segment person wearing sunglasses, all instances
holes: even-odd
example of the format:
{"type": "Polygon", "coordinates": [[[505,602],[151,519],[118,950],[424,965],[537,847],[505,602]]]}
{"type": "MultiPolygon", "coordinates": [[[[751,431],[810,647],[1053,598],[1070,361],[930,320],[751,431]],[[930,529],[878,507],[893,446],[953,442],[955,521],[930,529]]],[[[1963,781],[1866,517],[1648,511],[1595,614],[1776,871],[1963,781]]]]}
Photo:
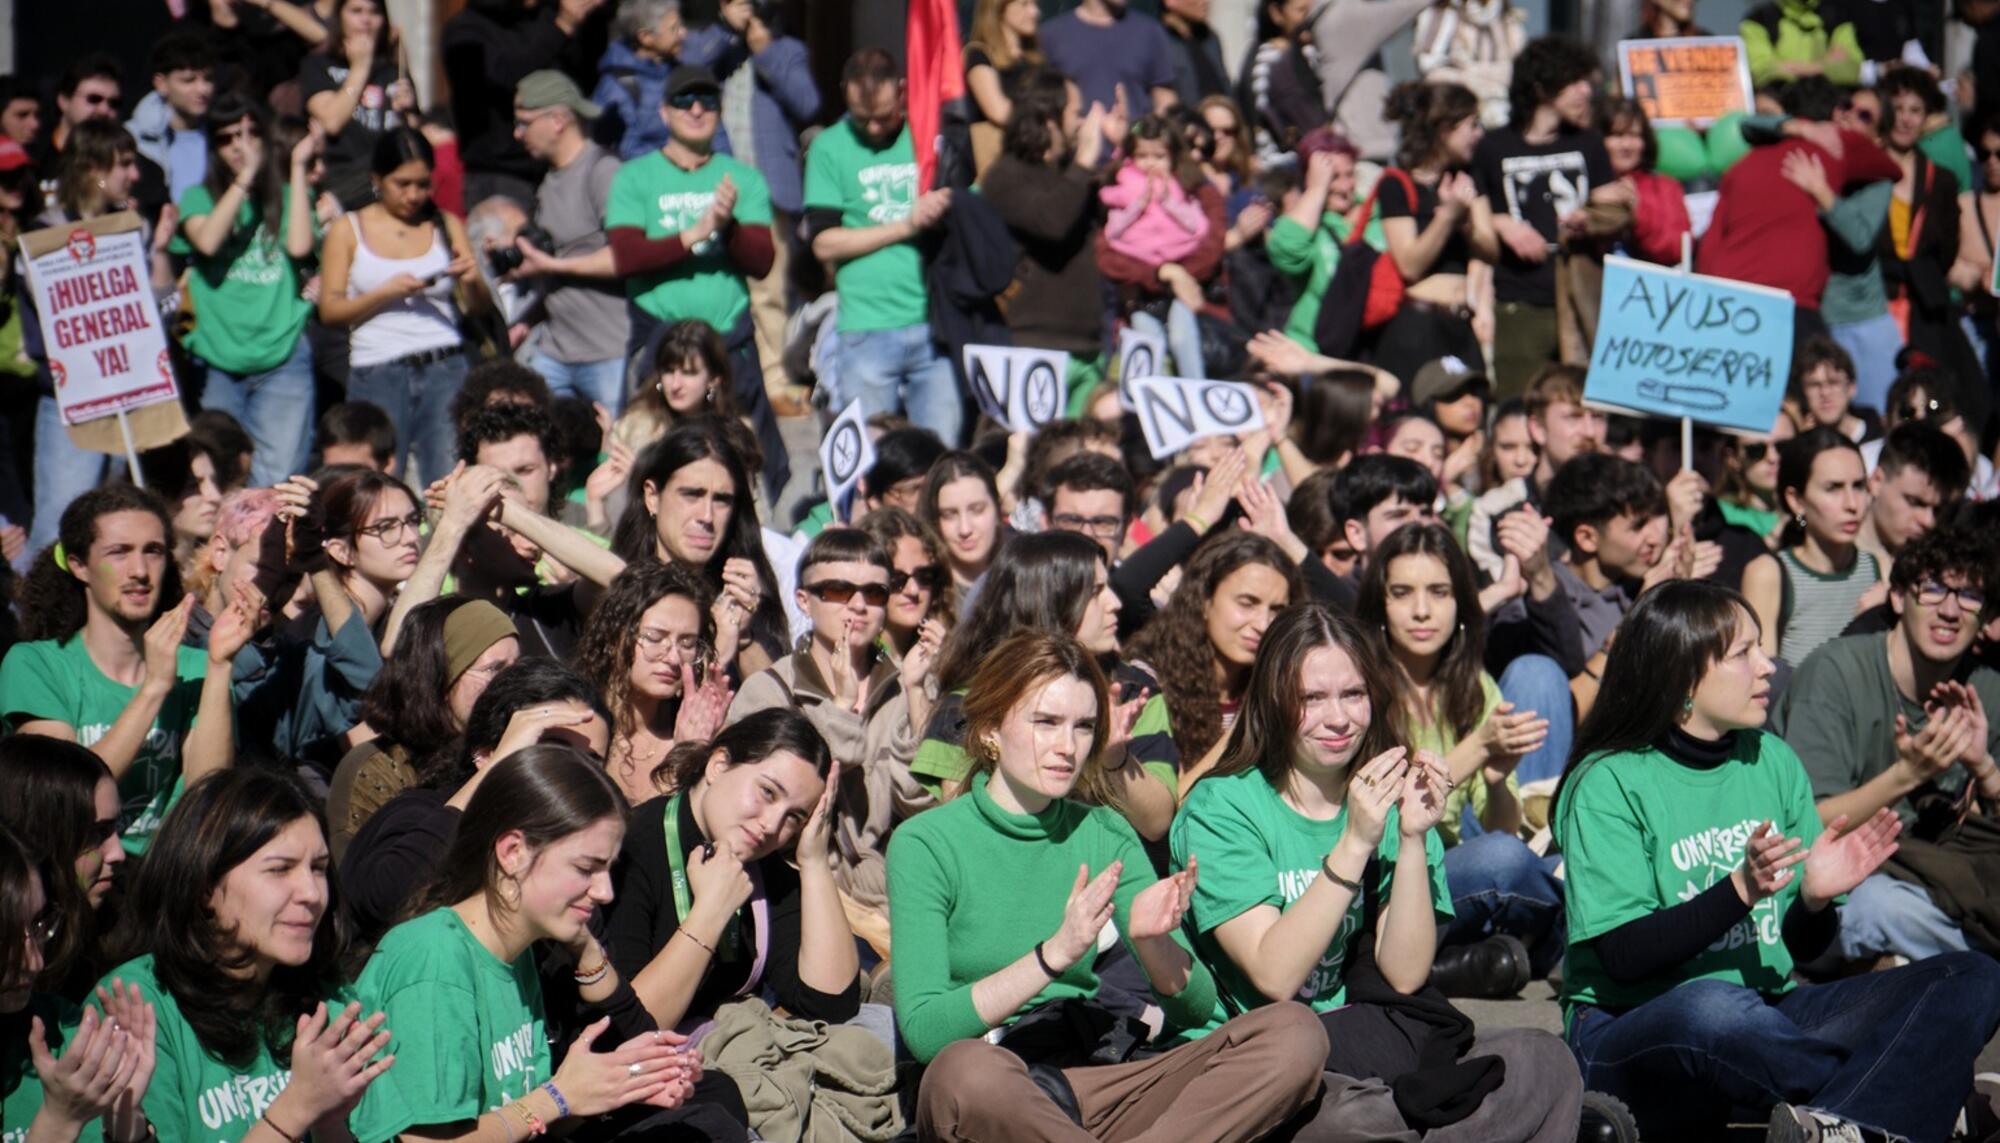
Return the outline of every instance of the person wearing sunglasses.
{"type": "Polygon", "coordinates": [[[855,525],[875,538],[890,555],[893,569],[888,582],[890,590],[882,641],[892,657],[899,659],[913,648],[926,621],[934,618],[949,630],[957,616],[957,591],[949,572],[943,540],[911,512],[886,503],[861,518],[855,525]]]}
{"type": "Polygon", "coordinates": [[[1731,439],[1723,454],[1724,468],[1715,490],[1717,504],[1725,522],[1750,529],[1774,547],[1786,519],[1778,495],[1778,444],[1795,436],[1796,432],[1789,417],[1779,416],[1770,433],[1759,437],[1731,439]]]}
{"type": "MultiPolygon", "coordinates": [[[[2000,674],[1972,654],[1973,643],[1993,617],[1990,546],[1968,526],[1940,527],[1907,546],[1891,570],[1888,624],[1831,640],[1803,660],[1772,712],[1772,726],[1804,760],[1822,821],[1863,821],[1886,806],[1902,819],[1908,837],[1933,843],[1968,812],[1991,816],[2000,805],[2000,734],[1987,712],[2000,710],[2000,674]]],[[[1965,859],[1923,844],[1910,867],[1921,879],[1907,880],[1876,874],[1860,884],[1842,907],[1837,960],[1868,963],[1889,954],[1916,960],[1970,947],[1969,932],[1953,917],[1969,917],[1951,886],[1965,859]]]]}
{"type": "Polygon", "coordinates": [[[883,856],[890,829],[912,806],[929,805],[929,799],[909,768],[934,709],[930,678],[946,633],[945,623],[932,617],[920,623],[915,639],[899,658],[886,653],[882,642],[895,567],[888,549],[870,533],[854,527],[833,527],[814,537],[800,558],[796,580],[798,603],[812,627],[794,652],[746,680],[728,712],[731,725],[769,708],[788,707],[803,712],[827,743],[846,778],[834,792],[840,827],[830,859],[837,883],[863,911],[876,914],[872,932],[880,952],[887,955],[886,887],[883,856]]]}

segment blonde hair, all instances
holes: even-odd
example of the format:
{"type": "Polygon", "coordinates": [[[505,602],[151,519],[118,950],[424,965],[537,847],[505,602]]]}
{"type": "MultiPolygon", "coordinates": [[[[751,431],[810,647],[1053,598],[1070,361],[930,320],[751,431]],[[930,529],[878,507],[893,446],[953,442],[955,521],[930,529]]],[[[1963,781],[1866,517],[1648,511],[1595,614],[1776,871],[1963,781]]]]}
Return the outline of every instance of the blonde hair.
{"type": "Polygon", "coordinates": [[[1018,53],[1009,48],[1002,17],[1007,7],[1018,0],[978,0],[971,22],[971,33],[966,42],[966,48],[978,47],[984,50],[997,70],[1004,71],[1018,63],[1041,64],[1043,56],[1034,37],[1023,37],[1018,53]]]}

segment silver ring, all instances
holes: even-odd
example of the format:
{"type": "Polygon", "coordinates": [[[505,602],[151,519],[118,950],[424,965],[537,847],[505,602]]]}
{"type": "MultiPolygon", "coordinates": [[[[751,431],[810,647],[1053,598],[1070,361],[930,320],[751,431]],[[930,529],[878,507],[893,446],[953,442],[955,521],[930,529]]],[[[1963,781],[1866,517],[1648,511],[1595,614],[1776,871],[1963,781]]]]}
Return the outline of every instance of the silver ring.
{"type": "Polygon", "coordinates": [[[628,1065],[628,1075],[635,1077],[640,1075],[644,1070],[644,1064],[639,1062],[635,1062],[628,1065]]]}

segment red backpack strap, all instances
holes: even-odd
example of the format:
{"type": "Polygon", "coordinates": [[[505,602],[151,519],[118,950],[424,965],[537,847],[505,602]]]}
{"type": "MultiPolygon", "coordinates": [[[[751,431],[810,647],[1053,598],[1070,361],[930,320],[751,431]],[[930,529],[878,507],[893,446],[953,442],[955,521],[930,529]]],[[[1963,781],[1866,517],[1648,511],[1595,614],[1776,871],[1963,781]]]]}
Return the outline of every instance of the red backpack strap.
{"type": "Polygon", "coordinates": [[[1384,168],[1363,205],[1358,224],[1345,244],[1351,246],[1361,243],[1366,229],[1372,221],[1383,180],[1394,177],[1402,186],[1412,211],[1416,208],[1417,196],[1413,180],[1408,173],[1398,168],[1384,168]]]}

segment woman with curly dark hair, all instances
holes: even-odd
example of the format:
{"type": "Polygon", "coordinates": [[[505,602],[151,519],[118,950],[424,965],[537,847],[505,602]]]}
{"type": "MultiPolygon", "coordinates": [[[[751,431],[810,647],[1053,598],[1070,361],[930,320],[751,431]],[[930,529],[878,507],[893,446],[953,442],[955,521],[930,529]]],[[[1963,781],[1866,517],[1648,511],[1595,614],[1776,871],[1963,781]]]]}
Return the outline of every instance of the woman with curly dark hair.
{"type": "Polygon", "coordinates": [[[44,887],[50,913],[57,919],[41,950],[44,963],[39,975],[46,988],[71,1001],[79,1001],[108,965],[99,939],[111,929],[116,906],[112,899],[118,876],[128,856],[117,832],[120,803],[118,787],[102,760],[80,745],[37,735],[16,735],[0,739],[0,788],[9,792],[0,809],[0,821],[47,862],[50,876],[44,887]]]}
{"type": "Polygon", "coordinates": [[[1169,602],[1126,648],[1126,655],[1160,681],[1171,717],[1173,737],[1181,758],[1199,760],[1182,772],[1179,789],[1184,793],[1195,779],[1214,765],[1241,701],[1257,648],[1273,617],[1291,602],[1305,598],[1299,566],[1273,541],[1256,533],[1232,531],[1206,541],[1191,557],[1169,602]]]}
{"type": "Polygon", "coordinates": [[[112,971],[104,983],[114,994],[135,983],[156,1014],[156,1072],[143,1103],[155,1137],[165,1143],[231,1139],[257,1143],[286,1143],[306,1137],[344,1138],[346,1112],[371,1082],[391,1066],[382,1014],[364,1017],[359,1003],[351,1003],[347,932],[314,795],[296,776],[262,768],[222,771],[190,786],[166,817],[133,890],[148,905],[149,916],[134,934],[134,948],[148,950],[112,971]],[[270,1099],[241,1098],[246,1090],[273,1093],[270,1099]]]}
{"type": "Polygon", "coordinates": [[[333,859],[342,861],[348,844],[373,813],[401,792],[416,785],[420,768],[439,751],[455,751],[471,711],[490,681],[520,658],[520,640],[512,621],[492,603],[454,594],[423,603],[410,612],[393,651],[361,700],[360,721],[375,737],[352,748],[334,770],[326,803],[333,859]]]}
{"type": "Polygon", "coordinates": [[[656,769],[679,742],[707,742],[722,727],[732,694],[725,669],[716,662],[712,594],[697,572],[682,564],[644,560],[631,564],[613,582],[594,611],[579,646],[577,669],[596,689],[611,714],[611,744],[605,767],[634,806],[657,796],[656,769]]]}
{"type": "Polygon", "coordinates": [[[12,731],[87,743],[118,780],[123,804],[120,825],[127,847],[141,853],[164,813],[176,782],[227,767],[234,759],[230,684],[233,662],[255,622],[244,594],[216,620],[206,652],[181,645],[195,600],[184,595],[170,552],[172,529],[165,507],[146,491],[118,483],[86,492],[63,511],[58,542],[39,553],[19,595],[26,641],[13,646],[0,666],[0,715],[12,731]]]}

